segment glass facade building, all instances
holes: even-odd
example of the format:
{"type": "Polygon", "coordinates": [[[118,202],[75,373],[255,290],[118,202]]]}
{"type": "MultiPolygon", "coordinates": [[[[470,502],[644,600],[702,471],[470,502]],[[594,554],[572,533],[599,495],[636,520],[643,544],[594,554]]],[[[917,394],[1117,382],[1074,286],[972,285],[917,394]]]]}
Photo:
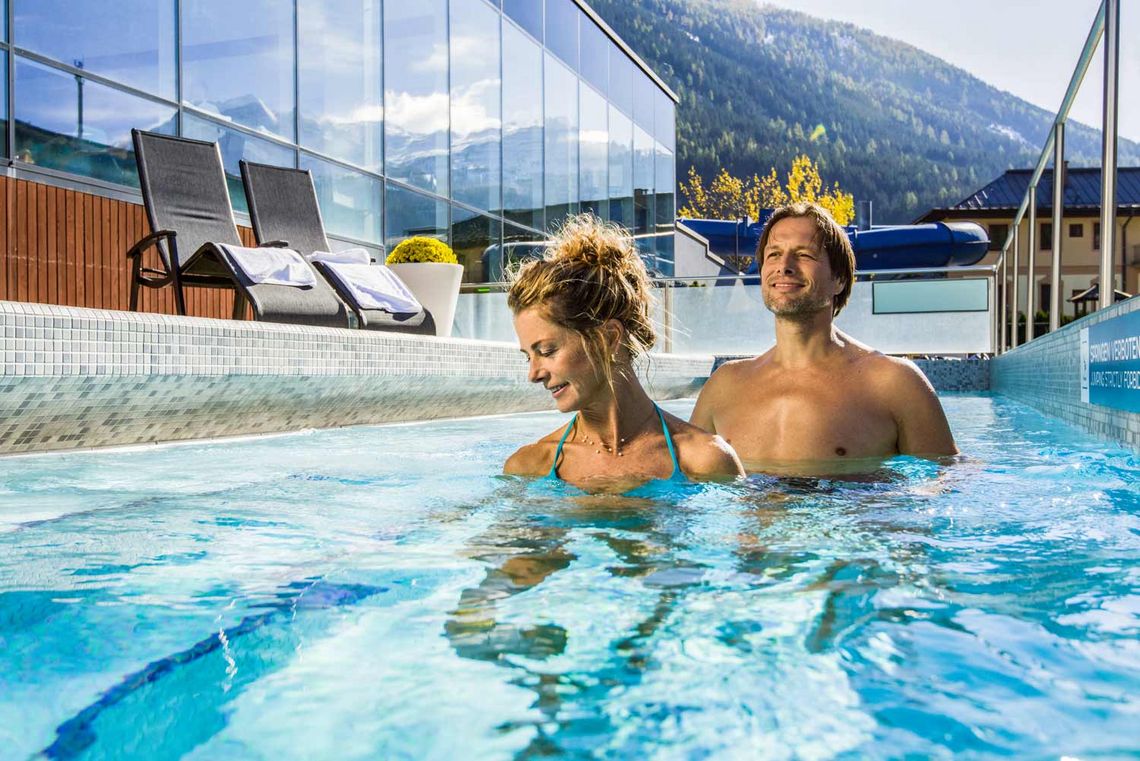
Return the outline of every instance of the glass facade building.
{"type": "Polygon", "coordinates": [[[92,188],[138,187],[129,131],[134,127],[219,142],[236,211],[245,212],[237,161],[244,159],[311,170],[329,234],[340,241],[386,250],[411,234],[434,235],[456,248],[469,282],[488,278],[484,253],[505,243],[540,241],[568,215],[585,209],[629,227],[653,269],[671,275],[675,194],[675,98],[579,0],[121,0],[109,4],[76,0],[0,0],[0,113],[3,151],[19,175],[81,180],[92,188]]]}

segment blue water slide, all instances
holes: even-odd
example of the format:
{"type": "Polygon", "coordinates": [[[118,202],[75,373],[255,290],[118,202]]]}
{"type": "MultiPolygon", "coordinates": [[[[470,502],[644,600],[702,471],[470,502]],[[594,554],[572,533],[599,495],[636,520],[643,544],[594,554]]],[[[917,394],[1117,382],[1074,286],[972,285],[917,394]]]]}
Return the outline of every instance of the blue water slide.
{"type": "MultiPolygon", "coordinates": [[[[986,231],[979,225],[969,222],[937,222],[919,225],[905,225],[859,230],[853,227],[846,228],[855,252],[857,269],[861,271],[892,269],[935,268],[973,265],[985,257],[989,243],[986,231]]],[[[697,219],[681,219],[682,223],[708,240],[712,252],[721,256],[750,255],[755,253],[766,216],[761,222],[697,219]]]]}

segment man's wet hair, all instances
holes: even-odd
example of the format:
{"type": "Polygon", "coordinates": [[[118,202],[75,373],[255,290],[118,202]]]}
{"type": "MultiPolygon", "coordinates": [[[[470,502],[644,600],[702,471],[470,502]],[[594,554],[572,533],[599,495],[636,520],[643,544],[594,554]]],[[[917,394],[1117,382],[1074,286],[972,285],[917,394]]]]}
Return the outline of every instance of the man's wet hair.
{"type": "Polygon", "coordinates": [[[846,232],[825,208],[814,203],[798,202],[777,208],[767,222],[761,235],[756,252],[757,259],[762,265],[764,252],[774,225],[779,221],[790,218],[805,218],[812,221],[816,229],[816,242],[827,255],[833,276],[842,280],[844,284],[842,291],[833,297],[833,316],[837,316],[849,300],[855,275],[855,257],[850,240],[846,232]]]}

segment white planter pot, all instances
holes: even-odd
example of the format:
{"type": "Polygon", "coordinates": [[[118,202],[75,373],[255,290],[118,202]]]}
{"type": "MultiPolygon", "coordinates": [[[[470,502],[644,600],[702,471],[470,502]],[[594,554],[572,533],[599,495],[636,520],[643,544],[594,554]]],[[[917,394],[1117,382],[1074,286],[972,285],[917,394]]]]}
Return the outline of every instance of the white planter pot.
{"type": "Polygon", "coordinates": [[[450,337],[452,330],[461,281],[464,269],[462,265],[430,262],[416,262],[387,265],[402,280],[426,309],[431,313],[436,325],[436,336],[450,337]]]}

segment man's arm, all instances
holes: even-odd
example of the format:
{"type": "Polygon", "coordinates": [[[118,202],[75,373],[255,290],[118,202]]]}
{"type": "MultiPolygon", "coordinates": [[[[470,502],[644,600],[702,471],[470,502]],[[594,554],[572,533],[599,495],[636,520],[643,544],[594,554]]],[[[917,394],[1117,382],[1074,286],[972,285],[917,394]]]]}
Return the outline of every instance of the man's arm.
{"type": "Polygon", "coordinates": [[[718,405],[717,401],[719,381],[723,368],[720,368],[711,375],[702,388],[689,421],[693,425],[710,433],[716,433],[714,411],[718,405]]]}
{"type": "Polygon", "coordinates": [[[925,457],[933,457],[955,455],[959,452],[940,403],[933,388],[923,373],[911,361],[895,359],[889,391],[891,407],[898,429],[898,449],[901,454],[925,457]]]}

